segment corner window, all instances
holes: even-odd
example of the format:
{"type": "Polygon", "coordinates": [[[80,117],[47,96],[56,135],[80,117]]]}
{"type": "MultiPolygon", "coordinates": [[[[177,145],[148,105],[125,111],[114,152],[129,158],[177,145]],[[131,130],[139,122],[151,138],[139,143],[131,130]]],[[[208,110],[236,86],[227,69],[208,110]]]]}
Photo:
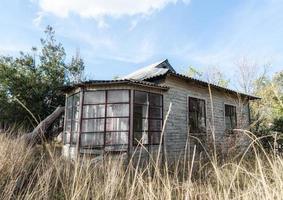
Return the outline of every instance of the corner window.
{"type": "Polygon", "coordinates": [[[206,131],[206,113],[205,104],[205,100],[191,97],[189,97],[189,101],[188,105],[189,111],[188,116],[189,114],[189,131],[192,133],[205,133],[206,131]]]}
{"type": "Polygon", "coordinates": [[[160,139],[161,135],[163,119],[163,104],[162,95],[145,92],[139,91],[134,91],[134,100],[133,121],[134,125],[133,130],[134,133],[133,138],[133,145],[137,145],[140,143],[144,145],[152,144],[152,145],[160,143],[160,139]]]}
{"type": "Polygon", "coordinates": [[[236,109],[236,107],[234,106],[225,104],[225,124],[226,130],[230,130],[236,128],[237,124],[236,109]]]}

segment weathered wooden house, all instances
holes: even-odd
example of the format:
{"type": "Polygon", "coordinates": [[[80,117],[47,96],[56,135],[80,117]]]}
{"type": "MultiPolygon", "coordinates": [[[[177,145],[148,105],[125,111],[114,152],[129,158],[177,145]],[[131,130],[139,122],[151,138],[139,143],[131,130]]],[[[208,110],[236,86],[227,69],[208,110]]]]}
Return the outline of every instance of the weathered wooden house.
{"type": "Polygon", "coordinates": [[[134,150],[138,148],[142,149],[146,148],[150,153],[154,153],[161,145],[163,154],[170,160],[184,154],[187,144],[194,145],[189,136],[211,139],[210,135],[215,134],[216,145],[222,145],[223,141],[227,134],[231,134],[231,130],[237,128],[248,129],[250,122],[249,101],[259,99],[257,97],[241,93],[186,76],[177,73],[169,63],[167,59],[141,69],[118,80],[98,80],[88,81],[70,86],[65,88],[66,98],[66,103],[64,139],[64,154],[72,156],[86,154],[100,155],[106,153],[125,153],[132,154],[134,150]],[[165,136],[161,137],[163,129],[165,136]]]}

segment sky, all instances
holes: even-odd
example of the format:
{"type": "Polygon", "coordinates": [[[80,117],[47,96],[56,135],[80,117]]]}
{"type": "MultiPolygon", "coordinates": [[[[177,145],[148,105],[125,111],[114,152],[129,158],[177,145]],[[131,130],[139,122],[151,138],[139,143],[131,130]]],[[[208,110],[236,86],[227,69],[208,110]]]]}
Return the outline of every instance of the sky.
{"type": "Polygon", "coordinates": [[[201,70],[217,66],[226,76],[233,77],[235,70],[235,63],[243,57],[259,66],[270,64],[269,74],[283,69],[283,0],[157,0],[0,0],[0,54],[15,56],[20,51],[29,52],[32,46],[40,46],[40,40],[47,25],[51,25],[56,30],[56,37],[63,45],[67,53],[67,60],[78,51],[85,62],[86,68],[86,77],[93,79],[111,79],[116,76],[122,76],[132,72],[139,68],[167,58],[177,72],[184,73],[190,65],[201,70]]]}

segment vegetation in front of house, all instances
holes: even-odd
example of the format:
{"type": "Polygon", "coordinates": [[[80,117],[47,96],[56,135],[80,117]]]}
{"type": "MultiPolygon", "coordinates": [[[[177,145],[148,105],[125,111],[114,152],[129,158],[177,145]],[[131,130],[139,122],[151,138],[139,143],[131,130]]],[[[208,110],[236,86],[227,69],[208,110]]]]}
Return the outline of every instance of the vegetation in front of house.
{"type": "MultiPolygon", "coordinates": [[[[192,166],[188,161],[176,163],[171,167],[167,166],[161,167],[152,161],[147,165],[143,167],[134,167],[139,165],[131,164],[128,166],[122,165],[121,160],[107,159],[102,162],[96,163],[89,159],[84,158],[76,161],[66,160],[58,155],[56,148],[48,145],[35,148],[28,148],[20,141],[10,139],[4,135],[0,135],[0,199],[95,199],[150,199],[200,199],[204,200],[223,199],[281,199],[283,186],[283,159],[275,154],[268,154],[259,146],[255,145],[251,147],[254,156],[220,163],[213,157],[207,162],[193,162],[192,166]]],[[[189,160],[195,160],[193,156],[189,160]]]]}

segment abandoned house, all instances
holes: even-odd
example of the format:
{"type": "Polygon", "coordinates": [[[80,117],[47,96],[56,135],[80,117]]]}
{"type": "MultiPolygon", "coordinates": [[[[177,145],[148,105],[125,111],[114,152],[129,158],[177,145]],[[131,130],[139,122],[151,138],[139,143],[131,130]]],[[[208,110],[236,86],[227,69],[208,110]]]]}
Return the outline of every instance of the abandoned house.
{"type": "Polygon", "coordinates": [[[100,155],[106,153],[124,153],[131,154],[137,149],[146,148],[149,153],[155,152],[162,145],[162,153],[169,159],[174,159],[184,154],[187,144],[194,145],[190,136],[211,139],[210,135],[214,132],[216,145],[223,145],[223,138],[232,133],[234,128],[248,129],[250,122],[249,101],[259,99],[257,97],[241,93],[177,73],[167,60],[165,60],[140,69],[118,80],[93,80],[65,87],[66,98],[65,127],[63,137],[64,144],[63,153],[72,157],[84,154],[100,155]]]}

